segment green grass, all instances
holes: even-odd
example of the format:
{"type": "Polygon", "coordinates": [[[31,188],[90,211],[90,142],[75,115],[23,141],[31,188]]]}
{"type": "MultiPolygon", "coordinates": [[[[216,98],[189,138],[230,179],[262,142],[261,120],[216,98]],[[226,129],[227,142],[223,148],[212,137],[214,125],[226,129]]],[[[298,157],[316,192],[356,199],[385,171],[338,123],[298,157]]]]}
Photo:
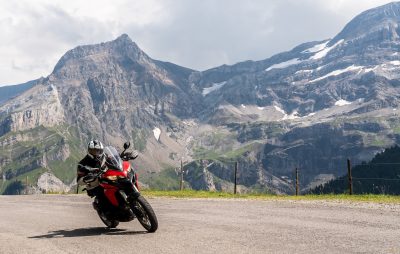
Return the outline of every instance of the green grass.
{"type": "Polygon", "coordinates": [[[400,204],[400,196],[380,195],[348,195],[344,194],[338,195],[331,194],[327,195],[311,195],[291,196],[285,195],[263,194],[258,194],[254,193],[250,194],[240,194],[234,195],[233,193],[221,192],[197,191],[192,190],[176,191],[143,190],[142,194],[146,196],[153,197],[185,198],[211,198],[246,199],[269,200],[302,200],[309,201],[318,200],[359,202],[387,203],[391,203],[400,204]]]}
{"type": "Polygon", "coordinates": [[[61,179],[64,183],[69,184],[76,176],[76,171],[78,160],[71,157],[70,157],[65,161],[53,161],[49,162],[49,167],[57,178],[61,179]]]}
{"type": "Polygon", "coordinates": [[[196,159],[213,160],[219,160],[217,159],[221,156],[214,150],[208,150],[202,147],[197,147],[195,148],[194,149],[194,158],[196,159]]]}
{"type": "Polygon", "coordinates": [[[249,144],[245,146],[235,150],[233,150],[223,155],[225,156],[222,157],[225,157],[229,159],[234,159],[242,156],[247,152],[249,152],[256,148],[256,147],[261,146],[261,144],[257,142],[255,142],[250,144],[249,144]]]}

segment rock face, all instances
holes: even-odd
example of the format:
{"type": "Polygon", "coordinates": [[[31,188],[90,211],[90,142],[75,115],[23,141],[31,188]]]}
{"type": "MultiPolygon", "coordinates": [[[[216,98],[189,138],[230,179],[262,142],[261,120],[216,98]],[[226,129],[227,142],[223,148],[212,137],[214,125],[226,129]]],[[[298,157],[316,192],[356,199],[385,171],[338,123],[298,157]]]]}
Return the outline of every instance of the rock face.
{"type": "Polygon", "coordinates": [[[3,126],[11,131],[21,131],[34,128],[42,125],[45,126],[52,126],[60,124],[64,121],[64,112],[63,107],[60,102],[59,96],[56,87],[52,86],[37,86],[29,91],[30,96],[21,103],[12,105],[4,110],[13,112],[5,119],[2,125],[3,126]]]}
{"type": "Polygon", "coordinates": [[[35,170],[49,169],[66,183],[72,180],[76,162],[84,155],[85,143],[92,138],[98,138],[109,144],[120,146],[124,140],[131,140],[142,153],[137,163],[143,174],[154,174],[167,167],[176,167],[181,159],[193,162],[193,172],[188,171],[187,182],[195,189],[223,190],[232,188],[232,161],[240,162],[239,183],[244,190],[257,190],[293,193],[293,170],[300,167],[302,186],[312,186],[314,180],[320,182],[342,174],[346,169],[346,159],[351,158],[354,164],[369,159],[384,148],[400,141],[399,99],[400,93],[400,41],[399,37],[400,3],[391,3],[362,13],[356,17],[333,39],[304,43],[291,50],[261,61],[248,61],[229,66],[225,65],[200,72],[150,58],[125,34],[115,40],[95,45],[80,46],[67,52],[59,61],[50,75],[36,81],[35,86],[0,104],[0,162],[2,174],[7,180],[35,170]],[[214,165],[204,169],[196,160],[209,160],[214,165]],[[13,162],[23,158],[19,164],[13,162]]]}
{"type": "Polygon", "coordinates": [[[48,193],[49,192],[54,192],[59,193],[68,192],[70,189],[70,187],[66,185],[59,179],[50,173],[43,173],[39,178],[37,184],[39,191],[48,193]]]}

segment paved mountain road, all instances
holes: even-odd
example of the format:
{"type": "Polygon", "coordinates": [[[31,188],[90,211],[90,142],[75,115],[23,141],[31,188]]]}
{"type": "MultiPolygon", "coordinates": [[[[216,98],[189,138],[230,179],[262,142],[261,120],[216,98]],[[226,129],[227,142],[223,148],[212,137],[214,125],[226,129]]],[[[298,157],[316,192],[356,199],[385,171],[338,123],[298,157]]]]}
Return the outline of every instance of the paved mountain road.
{"type": "Polygon", "coordinates": [[[159,230],[152,234],[147,234],[138,222],[121,223],[118,229],[110,230],[105,229],[90,203],[90,199],[83,195],[38,195],[36,196],[0,196],[0,253],[161,253],[375,253],[400,253],[400,205],[382,205],[378,204],[322,201],[270,201],[211,199],[179,199],[157,198],[148,199],[159,218],[159,230]]]}

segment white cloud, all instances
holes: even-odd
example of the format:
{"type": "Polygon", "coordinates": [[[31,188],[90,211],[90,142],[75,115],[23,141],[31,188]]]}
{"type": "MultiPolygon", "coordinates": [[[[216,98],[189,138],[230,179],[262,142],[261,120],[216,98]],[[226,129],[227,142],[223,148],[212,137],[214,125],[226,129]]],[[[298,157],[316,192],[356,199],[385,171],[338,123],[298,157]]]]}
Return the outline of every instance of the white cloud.
{"type": "Polygon", "coordinates": [[[349,20],[362,11],[389,2],[385,0],[360,1],[356,0],[272,0],[268,1],[260,0],[247,1],[233,0],[205,0],[201,1],[191,0],[95,0],[80,1],[76,0],[28,0],[10,1],[0,0],[0,29],[1,33],[0,48],[0,85],[20,83],[50,74],[58,59],[68,50],[78,45],[95,43],[111,40],[123,33],[127,33],[144,50],[153,58],[173,62],[184,66],[201,70],[223,64],[233,64],[239,61],[264,59],[276,53],[287,50],[303,42],[330,38],[340,31],[349,20]]]}

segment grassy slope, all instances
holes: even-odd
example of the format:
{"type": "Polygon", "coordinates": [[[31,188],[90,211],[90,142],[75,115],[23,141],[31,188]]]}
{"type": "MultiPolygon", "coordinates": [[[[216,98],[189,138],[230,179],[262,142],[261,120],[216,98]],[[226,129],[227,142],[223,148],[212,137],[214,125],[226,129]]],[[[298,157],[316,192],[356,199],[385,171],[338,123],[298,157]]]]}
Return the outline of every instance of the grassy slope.
{"type": "Polygon", "coordinates": [[[0,141],[17,136],[25,137],[20,141],[16,142],[11,145],[3,146],[0,152],[0,156],[7,158],[11,158],[10,162],[2,167],[2,172],[12,171],[13,172],[22,167],[32,165],[32,163],[43,158],[43,155],[51,156],[56,154],[62,143],[67,143],[71,155],[64,161],[59,160],[47,161],[48,168],[44,169],[39,166],[26,173],[18,174],[17,176],[2,182],[0,185],[0,193],[3,193],[5,189],[11,182],[19,180],[25,184],[27,175],[29,184],[35,184],[40,174],[48,170],[65,183],[68,184],[73,180],[76,175],[76,164],[82,156],[80,152],[80,141],[75,128],[68,126],[61,125],[50,128],[46,128],[42,126],[29,130],[17,132],[11,132],[0,138],[0,141]],[[26,154],[34,148],[35,154],[26,154]]]}

